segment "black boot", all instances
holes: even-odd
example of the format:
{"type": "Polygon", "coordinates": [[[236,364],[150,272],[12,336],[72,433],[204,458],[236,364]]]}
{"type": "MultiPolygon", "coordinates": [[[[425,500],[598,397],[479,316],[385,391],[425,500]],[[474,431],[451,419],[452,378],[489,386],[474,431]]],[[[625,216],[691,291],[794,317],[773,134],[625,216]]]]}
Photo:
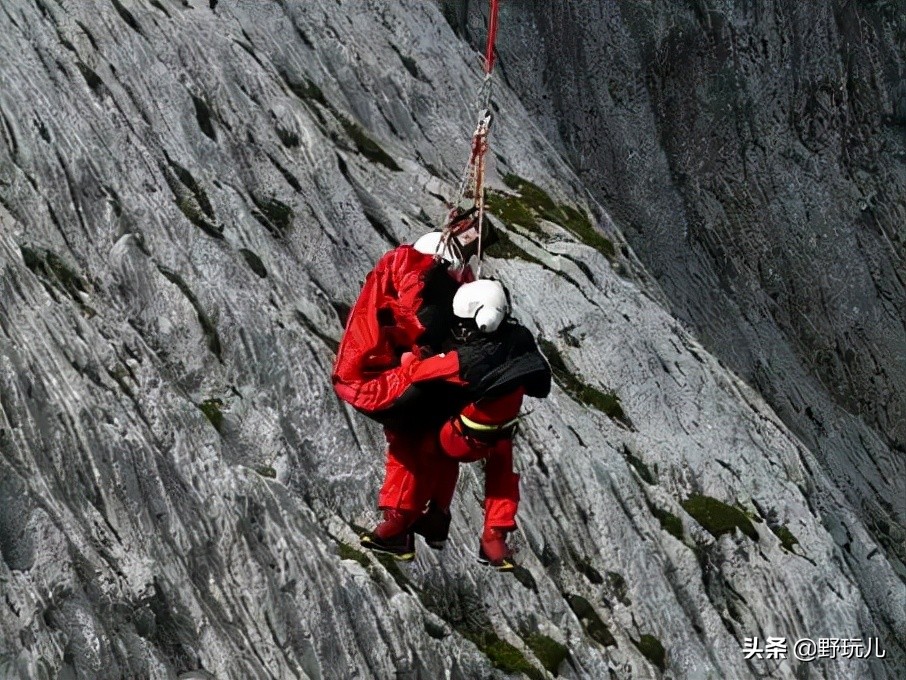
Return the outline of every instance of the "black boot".
{"type": "Polygon", "coordinates": [[[387,538],[382,538],[373,532],[369,532],[360,536],[360,542],[363,547],[374,552],[383,553],[391,555],[396,559],[402,561],[411,561],[415,558],[414,536],[412,532],[408,532],[387,538]]]}
{"type": "Polygon", "coordinates": [[[485,528],[481,538],[478,560],[479,563],[490,566],[498,571],[512,571],[516,566],[512,559],[513,552],[506,542],[507,531],[496,528],[485,528]]]}
{"type": "Polygon", "coordinates": [[[451,518],[449,510],[443,511],[432,501],[425,513],[422,514],[410,528],[414,533],[423,536],[428,546],[433,549],[440,550],[444,548],[448,537],[451,518]]]}
{"type": "Polygon", "coordinates": [[[391,555],[398,560],[409,561],[415,558],[414,535],[411,528],[416,513],[395,509],[384,509],[384,520],[373,531],[363,534],[360,538],[361,545],[370,550],[391,555]]]}

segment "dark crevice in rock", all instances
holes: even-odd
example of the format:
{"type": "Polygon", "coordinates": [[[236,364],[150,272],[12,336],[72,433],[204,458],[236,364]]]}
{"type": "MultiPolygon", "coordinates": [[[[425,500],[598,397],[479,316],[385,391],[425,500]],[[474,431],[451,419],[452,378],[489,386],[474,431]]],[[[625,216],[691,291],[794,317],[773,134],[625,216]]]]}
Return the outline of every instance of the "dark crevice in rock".
{"type": "Polygon", "coordinates": [[[72,176],[66,161],[58,149],[55,152],[56,157],[66,181],[66,185],[75,215],[85,234],[86,238],[90,240],[93,235],[85,221],[81,204],[80,197],[77,193],[77,185],[84,193],[87,181],[76,182],[72,176]]]}
{"type": "Polygon", "coordinates": [[[84,306],[83,296],[88,294],[88,285],[84,278],[52,251],[44,249],[21,246],[20,250],[25,264],[32,272],[38,276],[53,299],[58,301],[54,286],[58,287],[80,306],[84,306]]]}
{"type": "Polygon", "coordinates": [[[632,640],[633,643],[646,658],[662,672],[666,671],[665,656],[665,649],[659,640],[655,636],[648,634],[640,636],[639,640],[632,640]]]}
{"type": "Polygon", "coordinates": [[[623,410],[618,397],[612,393],[608,394],[584,382],[571,372],[555,344],[549,340],[539,336],[538,345],[550,364],[555,381],[566,393],[579,402],[595,408],[629,429],[633,429],[632,423],[623,410]]]}
{"type": "Polygon", "coordinates": [[[82,31],[88,40],[93,49],[96,51],[98,50],[98,46],[97,42],[92,33],[85,25],[85,24],[77,20],[76,23],[82,31]]]}
{"type": "Polygon", "coordinates": [[[217,135],[212,123],[212,113],[210,108],[206,102],[195,95],[191,95],[196,117],[199,127],[203,133],[213,141],[217,142],[217,135]]]}
{"type": "Polygon", "coordinates": [[[402,170],[391,156],[374,140],[370,137],[360,125],[338,112],[334,111],[344,131],[353,143],[356,150],[368,160],[381,165],[395,172],[402,172],[402,170]]]}
{"type": "Polygon", "coordinates": [[[339,343],[334,339],[324,333],[318,326],[318,325],[310,320],[300,312],[296,311],[295,316],[297,321],[307,330],[318,338],[334,353],[335,355],[339,347],[339,343]]]}
{"type": "Polygon", "coordinates": [[[8,146],[11,152],[11,157],[15,159],[18,155],[18,143],[12,127],[4,111],[0,107],[0,118],[2,118],[3,128],[8,146]]]}
{"type": "Polygon", "coordinates": [[[567,603],[580,622],[587,635],[601,645],[606,647],[617,646],[617,642],[608,628],[587,599],[577,594],[564,594],[567,603]]]}
{"type": "Polygon", "coordinates": [[[201,229],[205,233],[217,239],[223,240],[223,227],[216,224],[216,219],[213,207],[206,193],[188,170],[171,159],[165,153],[168,165],[161,167],[165,179],[175,197],[177,206],[190,222],[201,229]]]}
{"type": "MultiPolygon", "coordinates": [[[[234,39],[233,42],[245,51],[260,67],[264,68],[263,64],[260,60],[255,52],[251,42],[247,42],[243,40],[234,39]]],[[[243,30],[243,36],[246,36],[245,32],[243,30]]],[[[251,96],[246,92],[247,96],[251,96]]]]}
{"type": "Polygon", "coordinates": [[[165,278],[178,287],[183,294],[195,309],[198,319],[207,341],[208,348],[216,357],[220,363],[223,363],[222,346],[216,325],[204,310],[199,301],[186,282],[178,273],[157,263],[157,268],[165,278]]]}
{"type": "Polygon", "coordinates": [[[291,22],[294,31],[296,35],[301,41],[304,45],[310,49],[316,49],[312,41],[298,24],[294,21],[291,22]]]}
{"type": "Polygon", "coordinates": [[[97,73],[80,60],[77,60],[76,65],[90,89],[95,93],[99,93],[104,83],[97,73]]]}
{"type": "Polygon", "coordinates": [[[252,271],[260,278],[266,278],[268,275],[267,271],[259,256],[252,251],[244,248],[239,251],[252,271]]]}
{"type": "Polygon", "coordinates": [[[196,630],[191,617],[184,609],[165,592],[162,581],[155,579],[153,595],[143,603],[149,607],[153,614],[153,626],[149,626],[149,640],[160,650],[176,673],[184,673],[203,668],[194,647],[197,643],[196,630]]]}
{"type": "Polygon", "coordinates": [[[285,239],[293,227],[294,212],[290,206],[273,197],[260,197],[250,192],[250,197],[257,209],[252,211],[253,217],[260,222],[275,239],[285,239]]]}
{"type": "Polygon", "coordinates": [[[396,45],[390,45],[399,57],[401,62],[406,70],[415,78],[424,82],[424,78],[419,69],[416,60],[415,60],[408,56],[404,55],[396,45]]]}
{"type": "Polygon", "coordinates": [[[392,247],[396,247],[401,244],[398,239],[391,233],[379,216],[365,209],[364,214],[366,219],[375,231],[392,247]]]}
{"type": "Polygon", "coordinates": [[[627,460],[632,466],[643,480],[649,485],[653,485],[658,483],[657,477],[644,462],[631,451],[628,445],[624,444],[623,449],[623,453],[627,460]]]}
{"type": "Polygon", "coordinates": [[[131,13],[117,0],[111,0],[112,3],[117,12],[124,22],[133,30],[140,35],[144,36],[142,29],[131,13]]]}
{"type": "Polygon", "coordinates": [[[282,165],[270,154],[268,153],[268,158],[274,166],[281,174],[290,186],[297,192],[301,192],[302,188],[298,179],[282,165]]]}

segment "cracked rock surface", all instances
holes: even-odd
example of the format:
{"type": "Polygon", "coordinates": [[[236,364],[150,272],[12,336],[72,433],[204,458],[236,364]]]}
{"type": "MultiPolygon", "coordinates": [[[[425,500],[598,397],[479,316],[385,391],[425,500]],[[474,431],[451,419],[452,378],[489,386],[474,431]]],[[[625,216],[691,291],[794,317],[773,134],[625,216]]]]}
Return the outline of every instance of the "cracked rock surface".
{"type": "MultiPolygon", "coordinates": [[[[654,2],[504,3],[499,43],[501,72],[586,185],[608,211],[668,298],[670,308],[716,356],[756,388],[795,434],[806,443],[866,521],[875,538],[906,561],[906,307],[906,14],[900,1],[779,4],[768,2],[654,2]]],[[[441,2],[454,26],[473,41],[483,40],[484,2],[441,2]]]]}
{"type": "MultiPolygon", "coordinates": [[[[558,131],[558,113],[539,110],[530,89],[497,88],[492,183],[498,202],[492,218],[505,237],[492,248],[485,268],[512,286],[517,316],[540,338],[558,383],[549,399],[531,403],[517,442],[517,467],[522,476],[518,573],[501,576],[475,564],[483,476],[477,466],[463,467],[450,542],[441,554],[419,543],[416,562],[401,567],[358,551],[356,527],[369,525],[384,463],[382,430],[335,399],[328,377],[345,313],[379,255],[441,222],[465,160],[480,72],[474,53],[435,3],[367,1],[243,2],[176,0],[81,2],[36,0],[0,8],[0,678],[544,678],[762,677],[895,678],[906,663],[906,571],[902,563],[902,460],[890,445],[902,432],[881,416],[849,417],[818,387],[801,387],[829,434],[818,442],[791,428],[781,398],[788,384],[736,376],[683,323],[695,319],[639,240],[668,240],[667,219],[636,196],[620,202],[632,224],[599,191],[606,168],[578,169],[558,131]],[[877,638],[885,659],[744,659],[743,639],[755,636],[877,638]]],[[[748,323],[739,302],[713,308],[728,326],[748,323]]],[[[655,156],[665,137],[640,124],[635,130],[655,156]]],[[[893,402],[904,394],[892,367],[884,378],[893,402]]],[[[900,172],[889,156],[879,155],[879,172],[900,172]]],[[[857,239],[850,221],[834,225],[857,239]]],[[[882,386],[865,397],[876,408],[882,386]]]]}

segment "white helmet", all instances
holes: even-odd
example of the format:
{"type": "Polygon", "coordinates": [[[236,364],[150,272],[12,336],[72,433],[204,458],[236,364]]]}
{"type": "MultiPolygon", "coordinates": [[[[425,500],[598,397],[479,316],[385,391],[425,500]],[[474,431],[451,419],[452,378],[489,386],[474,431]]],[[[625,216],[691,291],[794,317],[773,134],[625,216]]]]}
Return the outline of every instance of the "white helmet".
{"type": "Polygon", "coordinates": [[[456,317],[474,320],[479,330],[486,333],[491,333],[499,327],[509,312],[509,305],[504,287],[499,281],[485,279],[463,284],[456,292],[453,302],[453,310],[456,317]]]}
{"type": "Polygon", "coordinates": [[[423,254],[436,256],[451,264],[454,267],[458,267],[463,264],[453,251],[448,244],[441,245],[442,237],[442,232],[434,231],[425,234],[418,238],[413,245],[414,249],[423,254]]]}

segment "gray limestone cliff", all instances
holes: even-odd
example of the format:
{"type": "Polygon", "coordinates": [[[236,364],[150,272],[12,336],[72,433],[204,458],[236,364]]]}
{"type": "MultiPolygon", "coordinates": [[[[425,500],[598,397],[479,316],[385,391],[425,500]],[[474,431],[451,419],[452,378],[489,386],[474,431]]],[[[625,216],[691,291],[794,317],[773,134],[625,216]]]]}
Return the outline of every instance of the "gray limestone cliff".
{"type": "MultiPolygon", "coordinates": [[[[476,565],[482,475],[477,465],[462,469],[450,544],[439,554],[422,545],[411,566],[384,562],[358,550],[356,527],[371,524],[383,465],[382,430],[335,399],[328,377],[345,315],[370,267],[383,252],[440,224],[465,160],[480,69],[465,29],[481,15],[452,12],[441,3],[313,0],[298,2],[29,0],[0,8],[0,678],[36,678],[597,678],[898,677],[906,663],[906,570],[903,566],[902,364],[884,364],[870,390],[868,365],[902,350],[902,285],[886,269],[902,267],[877,239],[902,227],[902,111],[880,96],[855,98],[844,137],[831,141],[815,126],[799,133],[829,145],[805,174],[769,155],[796,152],[780,144],[729,153],[721,176],[688,166],[716,162],[707,147],[757,132],[734,99],[710,135],[666,129],[674,103],[712,63],[685,70],[678,56],[613,59],[627,40],[643,46],[650,32],[602,15],[546,25],[532,2],[512,2],[504,19],[489,204],[501,237],[490,249],[486,269],[512,286],[517,315],[539,339],[557,378],[551,398],[531,403],[516,445],[522,492],[518,573],[501,575],[476,565]],[[602,49],[623,69],[611,84],[626,108],[610,108],[593,65],[572,57],[577,89],[595,95],[583,120],[546,105],[536,64],[581,27],[590,31],[583,59],[602,49]],[[744,658],[744,638],[876,638],[886,658],[818,660],[744,658]],[[791,173],[810,186],[816,204],[777,200],[745,242],[735,237],[755,208],[727,207],[743,181],[756,209],[770,184],[788,188],[791,173]],[[841,247],[807,249],[820,223],[783,218],[802,208],[853,248],[851,287],[833,284],[841,247]],[[831,154],[861,129],[863,115],[877,124],[864,176],[831,154]],[[807,303],[820,309],[796,324],[752,320],[773,292],[780,309],[807,303]],[[825,374],[805,360],[807,339],[855,353],[846,374],[830,353],[825,374]],[[877,319],[860,334],[837,322],[850,294],[877,319]],[[866,201],[853,215],[819,209],[818,190],[831,202],[866,201]],[[823,436],[790,413],[808,403],[823,436]],[[732,246],[733,269],[716,268],[715,252],[732,246]],[[631,161],[597,138],[642,154],[631,161]],[[623,133],[602,135],[602,116],[623,133]],[[718,359],[729,337],[740,350],[718,359]],[[780,271],[776,291],[762,276],[780,271]]],[[[832,129],[836,91],[816,89],[814,105],[790,120],[832,129]]],[[[897,73],[896,33],[865,66],[897,73]]],[[[736,31],[693,3],[693,17],[719,40],[736,31]]],[[[857,3],[881,21],[885,3],[857,3]]],[[[624,3],[620,9],[643,7],[656,19],[658,3],[624,3]]],[[[612,3],[569,3],[587,13],[612,3]]]]}
{"type": "MultiPolygon", "coordinates": [[[[504,2],[501,21],[509,28],[499,36],[500,70],[594,196],[604,205],[669,300],[669,307],[711,351],[760,392],[785,423],[814,451],[827,471],[863,516],[877,539],[906,561],[906,320],[906,6],[896,1],[773,4],[765,2],[504,2]]],[[[483,35],[485,2],[441,3],[456,30],[474,40],[483,35]]]]}

